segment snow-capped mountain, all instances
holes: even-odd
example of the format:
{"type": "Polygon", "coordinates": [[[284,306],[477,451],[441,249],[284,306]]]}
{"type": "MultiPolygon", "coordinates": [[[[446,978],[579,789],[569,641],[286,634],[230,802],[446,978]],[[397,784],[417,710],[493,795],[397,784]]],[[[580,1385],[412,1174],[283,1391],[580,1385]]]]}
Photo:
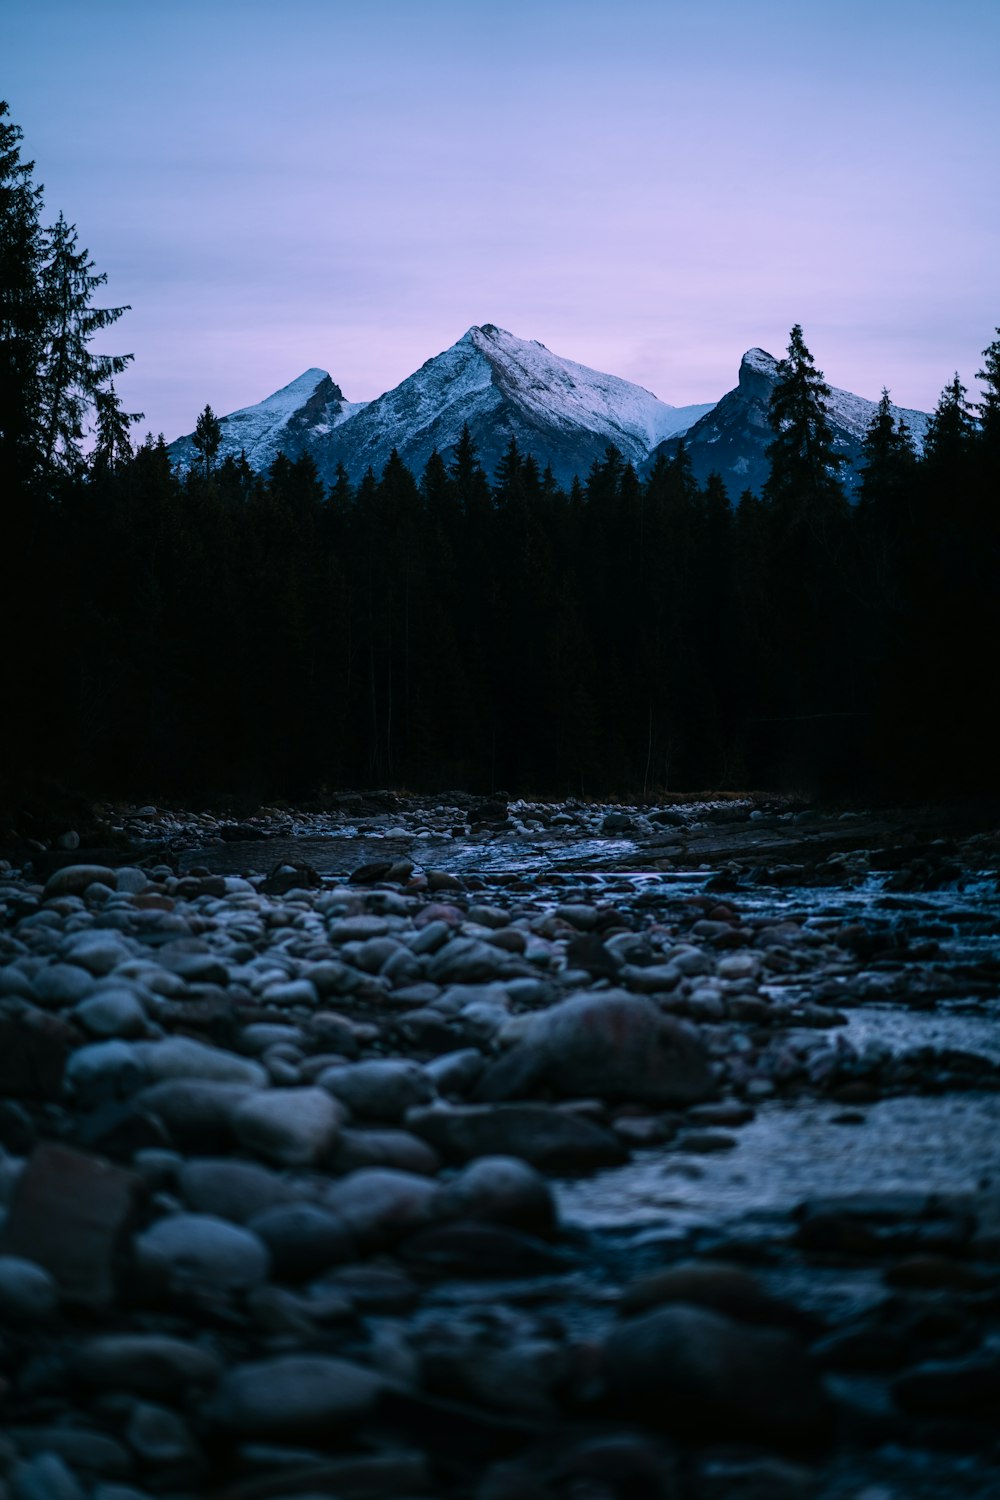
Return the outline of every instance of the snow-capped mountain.
{"type": "MultiPolygon", "coordinates": [[[[280,452],[294,459],[308,452],[322,469],[330,433],[362,409],[365,403],[349,403],[326,371],[312,367],[287,385],[256,405],[242,409],[220,418],[221,440],[218,458],[237,457],[243,452],[252,468],[259,471],[267,470],[280,452]]],[[[200,459],[188,434],[169,445],[171,459],[184,470],[196,465],[200,459]]]]}
{"type": "MultiPolygon", "coordinates": [[[[759,494],[770,472],[766,451],[774,435],[768,421],[769,402],[778,375],[778,361],[766,351],[755,347],[742,356],[737,385],[682,436],[696,477],[702,484],[712,471],[721,475],[734,502],[746,488],[759,494]]],[[[836,449],[850,462],[841,469],[841,479],[850,490],[860,478],[861,443],[878,404],[844,390],[832,389],[827,406],[836,449]]],[[[907,423],[919,451],[922,447],[930,415],[915,410],[892,407],[894,415],[907,423]]],[[[647,473],[659,453],[673,457],[678,448],[678,435],[671,435],[656,448],[644,468],[647,473]]]]}
{"type": "Polygon", "coordinates": [[[419,475],[435,447],[447,459],[467,423],[485,469],[492,474],[513,436],[523,454],[531,453],[542,468],[550,464],[557,479],[567,485],[576,474],[584,478],[591,464],[612,443],[637,465],[666,437],[686,431],[711,406],[671,407],[640,386],[559,357],[537,342],[521,339],[491,324],[472,328],[450,348],[431,359],[392,390],[379,397],[333,435],[329,452],[334,463],[341,460],[351,477],[360,477],[370,465],[379,474],[394,447],[411,470],[419,475]]]}
{"type": "MultiPolygon", "coordinates": [[[[663,439],[683,432],[712,408],[710,404],[673,408],[638,385],[559,357],[535,341],[522,340],[492,324],[472,328],[450,348],[431,359],[393,389],[369,403],[348,403],[326,372],[314,368],[258,405],[223,417],[220,458],[243,451],[253,468],[265,470],[280,450],[293,458],[310,452],[324,481],[330,482],[339,462],[356,482],[370,467],[379,475],[394,448],[418,477],[435,447],[447,461],[467,423],[487,473],[492,474],[513,436],[524,454],[532,454],[543,469],[549,463],[557,479],[568,485],[576,474],[582,477],[611,443],[638,466],[663,439]]],[[[171,444],[171,457],[185,469],[198,460],[189,435],[171,444]]]]}
{"type": "MultiPolygon", "coordinates": [[[[435,448],[447,461],[467,423],[487,473],[492,475],[512,438],[565,485],[586,472],[611,443],[645,473],[660,453],[672,456],[683,437],[697,478],[703,482],[713,470],[721,475],[734,502],[745,488],[759,493],[769,473],[766,451],[772,437],[767,413],[779,362],[762,348],[751,349],[742,358],[737,386],[717,403],[672,407],[638,385],[559,357],[537,342],[520,339],[490,323],[474,328],[391,390],[368,403],[349,403],[327,372],[315,367],[260,403],[223,417],[219,459],[244,452],[253,469],[266,471],[280,451],[293,459],[309,453],[325,483],[331,482],[340,463],[355,482],[371,467],[379,475],[394,448],[418,477],[435,448]]],[[[835,388],[827,405],[836,447],[850,462],[841,473],[848,488],[858,482],[862,440],[877,403],[835,388]]],[[[930,417],[920,411],[892,408],[907,423],[919,449],[930,417]]],[[[189,435],[170,445],[171,456],[183,470],[199,462],[189,435]]]]}

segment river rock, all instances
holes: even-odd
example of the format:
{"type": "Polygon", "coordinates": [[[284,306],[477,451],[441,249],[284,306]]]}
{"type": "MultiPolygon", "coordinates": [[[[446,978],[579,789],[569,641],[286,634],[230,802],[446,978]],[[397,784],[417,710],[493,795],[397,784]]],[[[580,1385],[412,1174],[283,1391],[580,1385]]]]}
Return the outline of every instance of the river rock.
{"type": "Polygon", "coordinates": [[[438,1092],[445,1096],[465,1096],[478,1080],[484,1070],[484,1058],[479,1048],[464,1048],[438,1056],[425,1064],[425,1071],[438,1092]]]}
{"type": "Polygon", "coordinates": [[[345,1224],[358,1243],[368,1248],[389,1244],[431,1221],[435,1214],[440,1194],[439,1184],[424,1176],[387,1168],[372,1168],[358,1170],[333,1183],[324,1195],[324,1202],[345,1224]]]}
{"type": "Polygon", "coordinates": [[[67,962],[82,967],[94,976],[102,976],[108,974],[120,964],[129,961],[134,953],[124,938],[112,930],[99,929],[82,932],[72,935],[64,947],[63,956],[67,962]]]}
{"type": "Polygon", "coordinates": [[[418,1063],[402,1058],[385,1058],[365,1061],[343,1066],[334,1066],[324,1071],[316,1082],[342,1102],[355,1114],[367,1118],[396,1122],[402,1119],[408,1109],[426,1103],[434,1097],[434,1087],[423,1068],[418,1063]]]}
{"type": "Polygon", "coordinates": [[[91,1035],[104,1038],[137,1038],[146,1035],[150,1027],[145,1009],[135,992],[123,986],[102,989],[88,997],[75,1007],[73,1016],[91,1035]]]}
{"type": "Polygon", "coordinates": [[[144,1465],[156,1470],[162,1478],[164,1470],[176,1470],[179,1465],[190,1465],[193,1461],[200,1467],[200,1451],[188,1424],[175,1412],[155,1404],[139,1402],[132,1407],[125,1434],[130,1447],[144,1465]]]}
{"type": "Polygon", "coordinates": [[[509,1156],[485,1156],[474,1160],[442,1188],[439,1210],[443,1216],[493,1222],[545,1237],[551,1235],[557,1227],[558,1213],[554,1192],[545,1178],[525,1161],[509,1156]]]}
{"type": "Polygon", "coordinates": [[[31,1325],[49,1321],[58,1304],[58,1289],[52,1276],[40,1266],[16,1256],[0,1255],[0,1324],[31,1325]]]}
{"type": "Polygon", "coordinates": [[[58,1008],[77,1004],[91,992],[95,985],[95,979],[87,970],[75,964],[56,962],[37,971],[31,979],[31,989],[39,1004],[49,1007],[58,1008]]]}
{"type": "Polygon", "coordinates": [[[82,895],[91,885],[100,884],[113,891],[116,887],[116,872],[109,867],[96,864],[78,864],[65,866],[48,877],[44,890],[44,899],[49,900],[68,895],[82,895]]]}
{"type": "Polygon", "coordinates": [[[709,1262],[683,1262],[641,1278],[624,1289],[620,1305],[622,1315],[632,1315],[663,1304],[683,1302],[710,1308],[741,1322],[794,1328],[816,1332],[819,1326],[817,1320],[794,1306],[768,1294],[754,1275],[740,1267],[713,1260],[709,1262]]]}
{"type": "Polygon", "coordinates": [[[65,1019],[31,1007],[17,1014],[0,1014],[0,1097],[27,1099],[54,1100],[60,1096],[65,1070],[73,1050],[82,1039],[79,1031],[65,1019]]]}
{"type": "Polygon", "coordinates": [[[115,1293],[118,1256],[135,1213],[140,1190],[139,1177],[103,1159],[54,1143],[44,1143],[36,1149],[16,1181],[0,1243],[1,1252],[36,1263],[52,1276],[66,1299],[98,1307],[114,1301],[115,1293]]]}
{"type": "Polygon", "coordinates": [[[160,1081],[186,1079],[263,1088],[269,1083],[266,1069],[258,1062],[184,1036],[173,1036],[162,1040],[136,1044],[136,1054],[152,1080],[160,1081]]]}
{"type": "Polygon", "coordinates": [[[344,1115],[342,1108],[323,1088],[283,1088],[259,1092],[249,1097],[237,1107],[233,1119],[233,1128],[237,1138],[243,1145],[270,1161],[282,1166],[315,1166],[327,1158],[336,1145],[344,1115]]]}
{"type": "Polygon", "coordinates": [[[351,1429],[372,1411],[384,1386],[380,1377],[358,1364],[323,1355],[290,1355],[234,1366],[223,1378],[208,1415],[221,1428],[259,1440],[323,1437],[332,1429],[351,1429]]]}
{"type": "Polygon", "coordinates": [[[613,1134],[590,1120],[545,1104],[492,1104],[445,1107],[423,1107],[409,1112],[406,1124],[449,1158],[465,1161],[484,1156],[515,1156],[544,1171],[578,1171],[620,1165],[630,1158],[627,1149],[613,1134]]]}
{"type": "Polygon", "coordinates": [[[248,1227],[266,1244],[271,1256],[273,1275],[280,1280],[303,1281],[319,1275],[331,1266],[351,1260],[356,1252],[356,1239],[343,1217],[316,1204],[300,1202],[277,1205],[252,1217],[248,1227]]]}
{"type": "Polygon", "coordinates": [[[454,937],[429,959],[428,976],[436,984],[461,983],[476,983],[493,979],[510,972],[522,972],[518,961],[503,950],[483,941],[466,937],[454,937]]]}
{"type": "Polygon", "coordinates": [[[161,1400],[179,1399],[192,1391],[213,1387],[223,1368],[216,1355],[198,1344],[159,1333],[120,1333],[93,1338],[78,1348],[73,1357],[74,1372],[84,1385],[99,1390],[120,1390],[161,1400]]]}
{"type": "Polygon", "coordinates": [[[145,1088],[136,1097],[136,1106],[154,1115],[163,1122],[172,1140],[178,1147],[206,1151],[227,1147],[233,1143],[235,1114],[241,1104],[256,1095],[256,1091],[241,1084],[209,1081],[195,1078],[176,1078],[145,1088]]]}
{"type": "Polygon", "coordinates": [[[146,1079],[145,1070],[133,1046],[120,1038],[83,1046],[73,1052],[68,1061],[65,1073],[65,1085],[75,1102],[86,1107],[129,1096],[138,1090],[146,1079]]]}
{"type": "Polygon", "coordinates": [[[435,1176],[440,1172],[442,1164],[440,1156],[428,1143],[409,1131],[398,1129],[369,1129],[363,1130],[343,1129],[328,1168],[338,1176],[364,1167],[388,1167],[427,1176],[435,1176]]]}
{"type": "Polygon", "coordinates": [[[780,1447],[808,1447],[826,1439],[829,1429],[829,1412],[823,1388],[800,1343],[786,1332],[742,1325],[706,1309],[679,1302],[619,1325],[604,1345],[604,1370],[612,1397],[624,1409],[643,1420],[690,1438],[772,1443],[780,1447]]]}
{"type": "Polygon", "coordinates": [[[84,1491],[71,1471],[60,1457],[50,1451],[16,1463],[9,1473],[11,1500],[84,1500],[84,1491]]]}
{"type": "Polygon", "coordinates": [[[476,1091],[479,1098],[493,1101],[525,1095],[545,1083],[567,1096],[627,1099],[666,1107],[697,1103],[713,1092],[714,1082],[706,1048],[692,1026],[664,1014],[649,1000],[619,990],[579,994],[532,1018],[523,1038],[485,1074],[476,1091]]]}
{"type": "Polygon", "coordinates": [[[162,1219],[134,1239],[134,1257],[137,1270],[146,1288],[179,1294],[210,1292],[224,1294],[245,1291],[267,1280],[270,1261],[269,1254],[261,1239],[247,1230],[210,1215],[176,1214],[162,1219]]]}
{"type": "Polygon", "coordinates": [[[287,1201],[292,1191],[285,1179],[277,1173],[259,1163],[222,1158],[210,1158],[186,1162],[179,1175],[179,1191],[186,1205],[194,1213],[210,1213],[238,1224],[246,1224],[255,1216],[287,1201]]]}

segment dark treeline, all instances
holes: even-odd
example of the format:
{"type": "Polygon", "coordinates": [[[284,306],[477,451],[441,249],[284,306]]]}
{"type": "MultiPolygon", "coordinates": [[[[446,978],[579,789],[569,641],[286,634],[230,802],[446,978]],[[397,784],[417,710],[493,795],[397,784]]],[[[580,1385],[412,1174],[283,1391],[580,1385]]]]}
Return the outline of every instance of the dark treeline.
{"type": "Polygon", "coordinates": [[[311,460],[279,458],[264,476],[239,461],[214,462],[217,436],[210,410],[199,420],[200,467],[180,477],[161,438],[133,448],[112,380],[124,364],[88,355],[87,340],[122,311],[92,309],[93,270],[70,228],[40,229],[37,190],[17,155],[18,131],[0,119],[0,255],[3,274],[0,451],[4,475],[5,769],[17,779],[44,775],[93,792],[186,796],[300,797],[353,784],[587,795],[763,785],[870,794],[957,794],[992,787],[1000,469],[1000,340],[985,351],[985,402],[973,410],[958,377],[943,391],[921,459],[884,398],[868,435],[858,503],[846,502],[824,414],[825,387],[796,327],[774,398],[771,479],[762,498],[745,494],[734,507],[717,477],[698,487],[683,449],[642,481],[613,447],[568,494],[513,444],[491,483],[467,434],[454,454],[413,476],[394,454],[383,473],[323,489],[311,460]],[[34,213],[34,268],[17,290],[18,236],[34,213]],[[82,439],[86,413],[96,423],[89,453],[82,439]],[[62,304],[50,285],[63,257],[62,304]]]}

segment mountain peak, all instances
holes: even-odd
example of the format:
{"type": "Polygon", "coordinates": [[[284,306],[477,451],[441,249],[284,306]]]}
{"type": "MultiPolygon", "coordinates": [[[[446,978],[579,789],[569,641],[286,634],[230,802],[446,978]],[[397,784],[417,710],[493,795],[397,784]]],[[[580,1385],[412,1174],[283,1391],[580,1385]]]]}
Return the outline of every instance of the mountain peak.
{"type": "MultiPolygon", "coordinates": [[[[757,346],[747,351],[741,360],[737,386],[726,394],[705,417],[692,426],[684,441],[696,478],[703,483],[713,471],[722,477],[733,500],[746,488],[759,493],[769,474],[767,451],[773,437],[769,416],[770,401],[778,377],[779,361],[757,346]]],[[[862,465],[862,444],[876,407],[874,402],[846,391],[831,387],[825,405],[836,451],[849,462],[840,477],[849,489],[856,486],[862,465]]],[[[919,449],[929,420],[924,413],[893,407],[893,416],[905,420],[919,449]]],[[[666,440],[659,450],[670,457],[676,452],[676,440],[666,440]]]]}
{"type": "MultiPolygon", "coordinates": [[[[227,414],[220,419],[221,435],[219,459],[244,453],[253,469],[267,469],[280,451],[293,458],[313,450],[331,431],[359,411],[364,403],[348,403],[328,372],[318,367],[311,367],[292,381],[255,405],[227,414]]],[[[178,439],[169,446],[173,458],[184,470],[197,461],[190,435],[178,439]]]]}
{"type": "Polygon", "coordinates": [[[747,395],[769,400],[771,389],[777,376],[778,362],[770,353],[758,347],[745,351],[740,364],[738,379],[738,386],[747,395]]]}

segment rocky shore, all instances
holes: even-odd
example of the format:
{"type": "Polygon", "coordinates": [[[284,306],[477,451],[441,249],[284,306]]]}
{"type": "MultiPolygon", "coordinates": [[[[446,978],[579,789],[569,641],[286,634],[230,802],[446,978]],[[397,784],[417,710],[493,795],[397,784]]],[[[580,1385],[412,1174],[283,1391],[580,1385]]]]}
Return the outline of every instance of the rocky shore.
{"type": "Polygon", "coordinates": [[[1000,1495],[1000,1051],[922,1039],[919,1026],[992,1020],[1000,986],[996,837],[915,826],[741,803],[621,809],[466,802],[354,805],[310,818],[272,809],[242,822],[137,809],[104,822],[106,846],[86,850],[68,829],[14,853],[0,873],[0,1489],[13,1500],[141,1500],[144,1496],[359,1500],[897,1500],[1000,1495]],[[931,1125],[901,1151],[902,1186],[878,1178],[763,1205],[752,1167],[761,1129],[793,1136],[819,1113],[829,1138],[860,1139],[904,1101],[919,1101],[931,1125]],[[691,1206],[725,1171],[729,1207],[709,1212],[691,1206]],[[660,1196],[635,1215],[634,1174],[655,1174],[660,1196]],[[950,1163],[954,1180],[921,1179],[921,1157],[950,1163]],[[962,1122],[955,1146],[934,1140],[952,1117],[962,1122]],[[855,1018],[895,1025],[896,1044],[855,1018]],[[581,1211],[590,1191],[606,1206],[603,1217],[581,1211]]]}

